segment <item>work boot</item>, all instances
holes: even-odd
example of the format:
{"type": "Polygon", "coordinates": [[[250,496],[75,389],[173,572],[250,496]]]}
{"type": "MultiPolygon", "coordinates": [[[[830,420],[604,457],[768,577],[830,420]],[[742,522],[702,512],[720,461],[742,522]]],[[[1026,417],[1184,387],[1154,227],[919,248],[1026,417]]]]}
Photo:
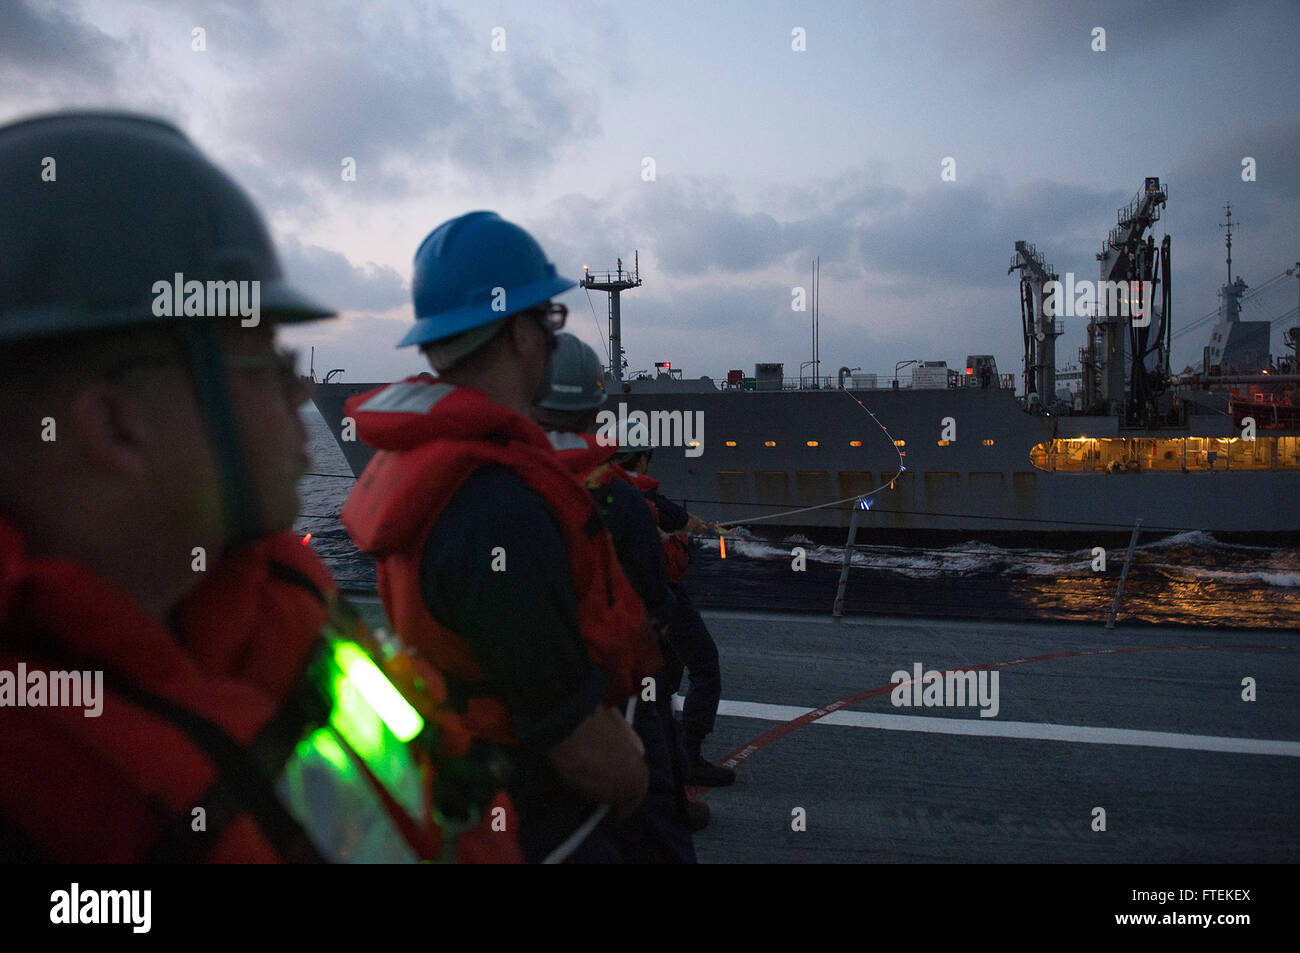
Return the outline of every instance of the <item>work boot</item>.
{"type": "Polygon", "coordinates": [[[708,825],[711,814],[708,804],[702,801],[693,801],[685,799],[683,805],[683,811],[688,830],[693,833],[700,831],[708,825]]]}
{"type": "Polygon", "coordinates": [[[688,760],[686,784],[711,787],[727,786],[734,783],[736,776],[735,771],[709,762],[701,756],[701,743],[693,739],[686,739],[686,748],[688,760]]]}
{"type": "Polygon", "coordinates": [[[727,786],[733,784],[736,778],[735,770],[711,763],[697,756],[691,763],[687,780],[688,784],[701,786],[714,787],[727,786]]]}

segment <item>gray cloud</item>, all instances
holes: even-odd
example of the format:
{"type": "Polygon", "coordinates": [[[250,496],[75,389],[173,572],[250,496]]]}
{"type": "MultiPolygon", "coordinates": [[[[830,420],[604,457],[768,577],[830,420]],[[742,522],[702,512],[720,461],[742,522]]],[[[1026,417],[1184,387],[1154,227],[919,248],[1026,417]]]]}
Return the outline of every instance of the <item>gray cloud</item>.
{"type": "Polygon", "coordinates": [[[375,199],[400,198],[414,189],[430,186],[449,164],[457,176],[500,184],[527,178],[555,163],[560,143],[580,138],[590,127],[577,121],[577,100],[558,70],[540,54],[523,47],[519,40],[500,54],[489,51],[490,37],[476,35],[445,11],[425,19],[385,6],[394,17],[371,20],[387,24],[382,32],[355,26],[354,6],[334,5],[315,11],[309,23],[301,24],[293,44],[282,45],[258,62],[252,80],[233,96],[228,117],[231,128],[272,178],[335,186],[340,182],[340,159],[349,155],[357,160],[357,184],[375,199]]]}
{"type": "Polygon", "coordinates": [[[407,302],[408,295],[403,278],[393,268],[373,263],[356,267],[341,253],[315,245],[305,245],[292,238],[280,244],[282,260],[287,280],[324,304],[342,311],[387,311],[407,302]]]}
{"type": "Polygon", "coordinates": [[[0,60],[0,74],[6,77],[7,92],[28,94],[74,80],[76,85],[89,88],[111,86],[116,79],[116,64],[121,61],[125,48],[123,44],[94,27],[53,6],[38,10],[27,0],[6,0],[0,7],[0,35],[3,39],[3,56],[0,60]]]}

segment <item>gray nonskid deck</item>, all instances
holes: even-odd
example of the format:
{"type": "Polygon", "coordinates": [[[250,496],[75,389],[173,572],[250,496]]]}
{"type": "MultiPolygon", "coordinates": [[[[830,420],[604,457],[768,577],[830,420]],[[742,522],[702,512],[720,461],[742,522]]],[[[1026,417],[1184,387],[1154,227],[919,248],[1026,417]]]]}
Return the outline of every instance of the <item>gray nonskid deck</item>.
{"type": "MultiPolygon", "coordinates": [[[[814,617],[775,613],[705,612],[722,659],[724,705],[704,751],[714,761],[757,744],[740,763],[738,784],[706,793],[714,820],[695,840],[703,862],[1255,862],[1300,860],[1300,814],[1293,799],[1300,788],[1300,640],[1295,633],[1166,627],[1116,628],[1048,623],[1012,624],[943,620],[814,617]],[[895,707],[888,692],[862,698],[765,743],[763,738],[801,714],[890,685],[895,670],[911,671],[917,661],[928,671],[998,665],[999,712],[981,719],[977,708],[895,707]],[[1244,702],[1242,680],[1254,678],[1258,700],[1244,702]],[[1104,808],[1106,831],[1094,831],[1094,809],[1104,808]],[[806,830],[792,830],[796,807],[804,810],[806,830]]],[[[373,625],[384,625],[378,601],[364,600],[363,611],[373,625]]]]}
{"type": "MultiPolygon", "coordinates": [[[[1295,634],[1176,628],[1103,628],[1092,626],[872,619],[840,622],[737,613],[706,615],[723,659],[723,698],[814,709],[889,683],[894,670],[963,668],[1056,654],[1065,656],[999,667],[1000,710],[996,718],[980,718],[976,709],[896,708],[886,693],[849,705],[846,711],[876,713],[889,723],[912,717],[975,720],[980,730],[997,730],[1003,722],[1040,726],[1041,733],[1092,736],[1089,741],[989,737],[825,724],[826,718],[800,727],[746,758],[737,785],[708,793],[714,822],[696,838],[700,859],[707,862],[910,861],[1100,862],[1226,862],[1295,861],[1300,855],[1300,815],[1293,802],[1300,775],[1300,652],[1295,634]],[[1209,751],[1167,746],[1225,744],[1217,739],[1263,739],[1286,742],[1284,754],[1209,751]],[[1242,701],[1242,678],[1256,679],[1257,701],[1242,701]],[[1168,647],[1172,650],[1067,656],[1101,650],[1168,647]],[[806,810],[806,831],[791,830],[795,807],[806,810]],[[1106,831],[1093,831],[1093,810],[1105,809],[1106,831]],[[1118,729],[1095,732],[1057,732],[1049,726],[1118,729]],[[1138,731],[1167,733],[1168,737],[1135,735],[1138,731]]],[[[740,750],[782,722],[722,715],[705,751],[713,759],[740,750]]]]}

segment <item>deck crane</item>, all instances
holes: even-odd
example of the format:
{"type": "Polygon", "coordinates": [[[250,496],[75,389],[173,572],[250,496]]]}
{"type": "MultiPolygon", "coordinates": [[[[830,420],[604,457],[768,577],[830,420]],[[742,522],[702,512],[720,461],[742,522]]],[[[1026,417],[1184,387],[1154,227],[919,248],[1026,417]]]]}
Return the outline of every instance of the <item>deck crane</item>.
{"type": "Polygon", "coordinates": [[[1015,241],[1015,250],[1007,274],[1020,269],[1022,328],[1024,342],[1025,396],[1026,408],[1037,413],[1046,412],[1055,401],[1056,339],[1062,332],[1062,323],[1053,316],[1043,314],[1044,287],[1050,282],[1059,281],[1059,277],[1034,246],[1023,241],[1015,241]]]}
{"type": "MultiPolygon", "coordinates": [[[[1097,255],[1102,290],[1120,283],[1133,292],[1124,296],[1128,305],[1125,313],[1100,313],[1092,316],[1088,326],[1088,343],[1083,382],[1084,406],[1089,412],[1119,415],[1127,426],[1155,426],[1160,422],[1156,399],[1168,384],[1171,337],[1170,238],[1166,235],[1157,251],[1153,237],[1143,235],[1157,221],[1167,200],[1167,191],[1158,178],[1148,177],[1142,190],[1118,212],[1117,221],[1097,255]],[[1131,319],[1139,309],[1149,321],[1131,319]]],[[[1108,299],[1101,289],[1096,296],[1099,304],[1108,299]]]]}

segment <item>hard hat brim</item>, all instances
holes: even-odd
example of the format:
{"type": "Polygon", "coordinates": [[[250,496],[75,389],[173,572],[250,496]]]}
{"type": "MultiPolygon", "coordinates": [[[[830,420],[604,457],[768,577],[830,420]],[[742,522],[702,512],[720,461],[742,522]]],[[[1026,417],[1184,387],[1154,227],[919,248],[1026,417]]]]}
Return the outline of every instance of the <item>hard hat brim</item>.
{"type": "Polygon", "coordinates": [[[599,401],[594,401],[578,398],[572,401],[566,401],[560,396],[551,395],[540,401],[536,402],[535,406],[546,409],[560,412],[590,410],[604,406],[608,400],[608,393],[601,392],[599,401]]]}
{"type": "MultiPolygon", "coordinates": [[[[188,323],[202,318],[181,316],[156,316],[152,314],[152,300],[108,310],[101,309],[83,311],[64,305],[59,305],[25,309],[7,314],[0,326],[0,341],[36,340],[50,337],[111,330],[117,328],[188,323]]],[[[260,288],[259,317],[270,318],[281,324],[311,321],[335,317],[337,313],[321,305],[279,280],[262,282],[260,288]]],[[[238,313],[214,320],[242,320],[238,313]]]]}
{"type": "Polygon", "coordinates": [[[510,291],[506,311],[493,310],[491,299],[432,316],[418,316],[413,326],[399,342],[397,348],[422,344],[454,336],[482,325],[500,320],[543,303],[563,292],[577,286],[577,281],[558,276],[537,281],[510,291]]]}

